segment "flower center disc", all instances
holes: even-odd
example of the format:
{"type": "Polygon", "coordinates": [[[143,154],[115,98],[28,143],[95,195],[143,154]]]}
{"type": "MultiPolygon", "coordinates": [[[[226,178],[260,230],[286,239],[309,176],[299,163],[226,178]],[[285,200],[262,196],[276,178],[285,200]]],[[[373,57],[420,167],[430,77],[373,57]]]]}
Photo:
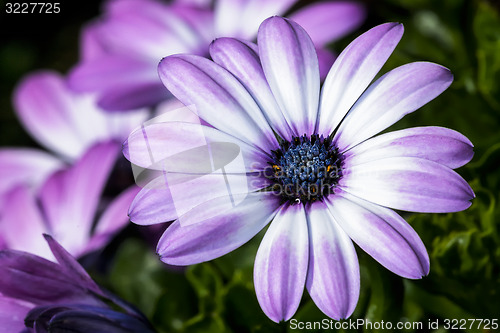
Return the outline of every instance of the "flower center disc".
{"type": "Polygon", "coordinates": [[[268,163],[272,166],[272,172],[267,172],[266,177],[274,180],[274,184],[271,190],[291,202],[307,202],[320,200],[323,196],[328,196],[333,188],[338,182],[342,174],[341,165],[341,158],[337,148],[332,145],[330,139],[324,139],[323,136],[313,135],[309,138],[305,135],[298,137],[293,137],[291,142],[286,141],[280,144],[280,148],[272,152],[273,161],[268,163]]]}

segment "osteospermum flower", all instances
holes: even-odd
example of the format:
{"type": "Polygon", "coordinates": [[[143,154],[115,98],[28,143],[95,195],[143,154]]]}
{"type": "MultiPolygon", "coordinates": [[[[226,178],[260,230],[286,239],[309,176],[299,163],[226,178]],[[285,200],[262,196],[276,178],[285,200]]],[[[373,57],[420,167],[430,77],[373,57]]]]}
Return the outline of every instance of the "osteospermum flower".
{"type": "Polygon", "coordinates": [[[415,212],[455,212],[467,209],[474,194],[468,183],[452,170],[467,163],[473,156],[472,144],[466,137],[450,129],[439,127],[417,127],[374,136],[442,93],[452,83],[452,75],[448,69],[433,63],[415,62],[394,69],[370,84],[403,35],[403,26],[394,22],[377,26],[354,40],[339,56],[330,71],[321,90],[317,56],[311,39],[296,22],[278,17],[271,17],[260,26],[257,45],[229,38],[218,39],[209,47],[212,61],[193,55],[175,55],[164,58],[159,65],[160,78],[173,95],[212,126],[180,122],[153,124],[131,134],[124,147],[124,155],[136,165],[161,171],[161,175],[140,191],[129,209],[132,222],[145,225],[176,219],[159,240],[157,252],[166,264],[189,265],[217,258],[244,244],[270,223],[256,255],[254,270],[254,280],[257,297],[264,312],[275,322],[290,319],[298,307],[305,286],[317,306],[328,316],[337,319],[349,317],[355,308],[360,290],[359,266],[353,241],[386,268],[403,277],[417,279],[429,273],[429,258],[420,237],[393,209],[415,212]]]}
{"type": "MultiPolygon", "coordinates": [[[[266,18],[273,15],[282,15],[295,4],[298,0],[220,0],[214,1],[213,10],[210,1],[194,1],[184,0],[167,3],[154,0],[111,0],[106,3],[103,16],[86,27],[82,34],[82,60],[74,69],[70,75],[70,86],[77,91],[95,92],[98,96],[98,104],[105,109],[113,111],[124,110],[153,105],[171,97],[158,80],[156,68],[159,60],[166,55],[184,53],[207,55],[207,45],[216,37],[222,36],[240,38],[251,40],[255,38],[259,24],[266,18]]],[[[345,1],[325,1],[311,4],[291,14],[292,18],[304,26],[315,42],[320,58],[320,68],[326,73],[336,56],[324,46],[345,35],[360,25],[364,18],[364,9],[359,3],[345,1]]]]}
{"type": "Polygon", "coordinates": [[[73,257],[59,244],[52,237],[44,235],[46,241],[58,263],[51,262],[32,254],[13,250],[0,251],[0,271],[2,278],[0,282],[0,326],[4,332],[112,332],[116,333],[135,332],[153,332],[153,329],[143,314],[125,302],[97,285],[73,257]]]}
{"type": "Polygon", "coordinates": [[[8,248],[30,252],[49,259],[53,259],[51,252],[41,237],[43,233],[52,235],[73,255],[78,257],[105,246],[113,236],[121,230],[129,221],[126,211],[132,200],[138,191],[138,187],[134,185],[121,193],[112,202],[106,202],[102,193],[119,152],[119,145],[113,142],[105,142],[91,147],[84,156],[72,166],[58,171],[50,175],[37,191],[27,184],[22,184],[15,186],[6,193],[4,201],[5,207],[0,220],[0,237],[4,244],[0,244],[0,248],[8,248]]]}
{"type": "Polygon", "coordinates": [[[64,167],[66,163],[73,163],[83,156],[90,147],[99,142],[105,142],[110,140],[123,141],[131,131],[143,122],[148,115],[146,110],[139,110],[125,114],[107,114],[95,105],[95,97],[85,94],[77,94],[69,89],[65,78],[56,72],[44,70],[30,74],[23,79],[14,91],[13,101],[16,114],[27,132],[39,143],[51,153],[39,149],[2,147],[0,151],[0,171],[2,175],[0,181],[0,216],[5,202],[8,191],[19,185],[28,186],[36,189],[55,171],[64,167]]]}
{"type": "Polygon", "coordinates": [[[67,79],[56,72],[45,70],[29,74],[22,80],[16,88],[13,95],[13,101],[16,113],[21,123],[32,137],[62,160],[72,162],[78,159],[95,143],[111,140],[121,141],[134,129],[147,119],[148,115],[146,109],[139,109],[127,114],[110,114],[105,112],[96,105],[95,101],[96,97],[90,94],[79,94],[69,89],[67,79]]]}

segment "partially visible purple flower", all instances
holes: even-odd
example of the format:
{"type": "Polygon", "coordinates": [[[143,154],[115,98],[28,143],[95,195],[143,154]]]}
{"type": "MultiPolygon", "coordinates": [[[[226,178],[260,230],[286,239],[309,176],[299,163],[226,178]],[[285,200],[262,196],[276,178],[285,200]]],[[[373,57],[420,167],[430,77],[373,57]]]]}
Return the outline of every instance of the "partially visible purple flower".
{"type": "Polygon", "coordinates": [[[20,184],[29,184],[37,187],[41,183],[54,171],[63,167],[64,162],[52,155],[41,150],[30,148],[2,148],[0,151],[0,172],[2,176],[0,179],[0,217],[7,197],[7,192],[11,189],[20,184]]]}
{"type": "Polygon", "coordinates": [[[348,318],[355,309],[360,289],[359,265],[353,241],[386,268],[403,277],[417,279],[429,273],[429,257],[419,236],[394,209],[415,212],[440,213],[462,211],[470,206],[475,193],[464,179],[453,170],[466,164],[473,157],[473,145],[466,137],[450,129],[439,127],[417,127],[377,135],[406,115],[426,104],[448,88],[454,78],[449,70],[439,65],[427,62],[414,62],[394,69],[370,84],[403,36],[403,25],[395,23],[381,24],[356,39],[341,53],[331,68],[321,90],[319,67],[314,45],[304,29],[291,20],[273,16],[263,22],[258,31],[258,45],[231,38],[216,39],[210,47],[212,61],[195,55],[175,55],[164,58],[158,68],[160,78],[172,94],[212,126],[183,122],[155,123],[131,134],[124,145],[124,155],[135,165],[160,171],[161,175],[140,191],[130,207],[131,221],[145,226],[175,219],[158,241],[157,252],[166,264],[188,265],[211,260],[232,251],[248,241],[270,223],[256,255],[254,267],[254,282],[258,300],[264,312],[274,321],[289,320],[297,310],[305,286],[318,308],[331,318],[348,318]]]}
{"type": "MultiPolygon", "coordinates": [[[[67,162],[71,163],[79,159],[94,144],[111,140],[122,142],[130,132],[142,123],[148,116],[147,110],[138,110],[125,114],[113,114],[105,113],[95,105],[95,98],[87,94],[78,94],[70,90],[67,85],[66,79],[57,73],[50,71],[40,71],[29,75],[22,80],[14,92],[13,100],[16,114],[28,133],[42,145],[54,154],[31,148],[19,148],[1,147],[0,152],[0,198],[4,197],[9,190],[18,185],[23,185],[31,187],[35,190],[55,171],[65,166],[67,162]]],[[[0,217],[4,204],[5,200],[0,200],[0,217]]]]}
{"type": "Polygon", "coordinates": [[[50,236],[44,235],[45,239],[58,263],[52,262],[32,254],[13,250],[6,250],[0,251],[0,274],[2,278],[0,282],[0,326],[4,332],[117,332],[153,332],[152,328],[143,314],[127,303],[99,287],[72,256],[50,236]],[[111,304],[115,305],[112,310],[111,304]]]}
{"type": "Polygon", "coordinates": [[[81,157],[89,147],[98,142],[113,140],[120,142],[134,129],[147,119],[147,110],[139,110],[126,114],[110,114],[105,112],[96,105],[94,96],[87,94],[78,94],[69,89],[66,78],[53,71],[39,71],[29,75],[20,82],[14,93],[13,99],[15,110],[22,124],[26,128],[27,132],[41,144],[64,160],[71,162],[81,157]]]}
{"type": "Polygon", "coordinates": [[[5,208],[0,223],[0,237],[8,248],[30,252],[52,260],[51,253],[40,236],[45,233],[52,235],[73,255],[79,257],[103,246],[120,230],[128,223],[127,209],[138,190],[136,185],[122,192],[116,199],[108,203],[102,202],[102,193],[121,147],[115,142],[106,142],[91,147],[83,157],[70,167],[53,173],[41,186],[38,190],[22,184],[14,187],[7,192],[4,199],[5,208]],[[96,220],[98,213],[100,217],[96,220]]]}
{"type": "MultiPolygon", "coordinates": [[[[273,15],[282,15],[295,4],[298,0],[215,0],[213,11],[208,1],[179,1],[168,4],[153,0],[111,0],[106,3],[103,17],[86,27],[82,33],[82,60],[70,75],[70,85],[77,91],[96,92],[98,96],[98,104],[105,109],[112,111],[127,110],[139,107],[154,105],[171,97],[158,80],[156,69],[159,60],[166,55],[184,53],[207,55],[207,46],[216,37],[232,37],[253,40],[256,36],[259,24],[266,18],[273,15]],[[198,6],[192,6],[196,2],[198,6]]],[[[317,48],[320,61],[320,69],[324,75],[333,62],[335,55],[324,46],[358,27],[364,19],[364,9],[359,3],[346,1],[325,1],[311,4],[289,15],[309,30],[317,48]]]]}

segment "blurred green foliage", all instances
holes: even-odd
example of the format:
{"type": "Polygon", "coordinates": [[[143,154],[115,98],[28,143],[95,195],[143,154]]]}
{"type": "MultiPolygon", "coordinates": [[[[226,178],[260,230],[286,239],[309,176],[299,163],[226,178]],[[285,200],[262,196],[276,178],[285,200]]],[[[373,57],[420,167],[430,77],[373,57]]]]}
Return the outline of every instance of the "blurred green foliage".
{"type": "MultiPolygon", "coordinates": [[[[427,322],[447,319],[500,318],[500,204],[500,22],[499,5],[496,1],[476,0],[367,0],[368,18],[363,28],[332,46],[338,51],[361,32],[377,24],[390,21],[401,21],[405,27],[405,35],[381,73],[410,61],[432,61],[450,68],[456,80],[448,90],[432,102],[405,118],[389,130],[422,125],[434,125],[452,128],[468,136],[474,144],[476,153],[472,163],[457,171],[469,181],[477,196],[469,210],[452,214],[411,214],[404,215],[424,241],[431,259],[430,275],[417,281],[403,279],[386,270],[358,248],[361,267],[361,297],[351,320],[427,322]]],[[[159,332],[295,332],[288,323],[275,324],[264,315],[257,302],[253,286],[253,261],[263,232],[247,244],[232,253],[213,261],[181,269],[164,265],[143,241],[134,238],[124,239],[108,271],[97,276],[104,285],[142,310],[148,316],[159,332]]],[[[320,321],[326,318],[317,308],[305,291],[301,305],[294,318],[300,321],[320,321]]],[[[27,45],[21,44],[1,49],[0,58],[12,58],[12,54],[20,54],[18,66],[29,69],[35,61],[27,45]]],[[[424,325],[424,331],[445,332],[443,325],[437,330],[430,330],[424,325]]],[[[466,332],[478,332],[483,330],[470,329],[466,332]]],[[[366,328],[363,332],[379,332],[366,328]]],[[[19,69],[8,67],[17,73],[19,69]]],[[[322,332],[318,329],[306,332],[322,332]]]]}

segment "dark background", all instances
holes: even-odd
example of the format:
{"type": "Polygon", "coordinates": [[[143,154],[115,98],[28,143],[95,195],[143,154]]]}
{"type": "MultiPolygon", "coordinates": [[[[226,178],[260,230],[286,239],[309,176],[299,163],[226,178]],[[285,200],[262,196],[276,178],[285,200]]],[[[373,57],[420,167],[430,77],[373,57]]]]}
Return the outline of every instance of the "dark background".
{"type": "Polygon", "coordinates": [[[81,26],[86,22],[97,16],[100,12],[101,1],[83,1],[63,0],[49,1],[53,3],[59,1],[61,10],[59,14],[39,14],[38,9],[32,14],[6,14],[6,3],[16,3],[21,1],[10,1],[0,0],[0,130],[0,145],[16,146],[31,145],[37,144],[25,134],[14,113],[11,98],[12,91],[20,78],[32,71],[40,69],[51,69],[64,73],[78,60],[79,36],[81,26]]]}

